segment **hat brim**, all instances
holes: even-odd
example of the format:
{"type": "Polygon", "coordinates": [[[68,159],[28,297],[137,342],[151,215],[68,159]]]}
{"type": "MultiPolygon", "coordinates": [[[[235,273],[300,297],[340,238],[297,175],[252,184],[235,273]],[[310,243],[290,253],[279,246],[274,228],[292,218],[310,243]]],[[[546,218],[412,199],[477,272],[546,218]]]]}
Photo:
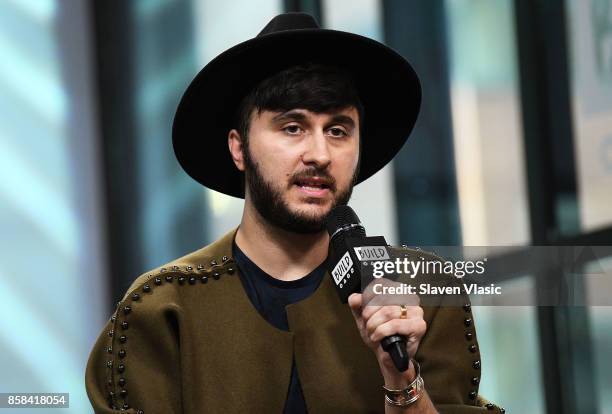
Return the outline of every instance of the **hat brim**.
{"type": "Polygon", "coordinates": [[[235,166],[229,152],[227,141],[228,133],[234,126],[234,115],[242,99],[262,80],[286,68],[307,62],[315,62],[337,65],[351,73],[364,109],[364,128],[361,132],[361,165],[357,183],[364,181],[385,166],[403,146],[415,124],[421,102],[421,86],[415,71],[405,59],[392,49],[372,39],[346,32],[324,29],[300,29],[272,33],[245,41],[223,52],[204,67],[193,80],[182,97],[175,115],[172,131],[174,151],[181,166],[191,177],[206,187],[235,197],[244,198],[242,174],[235,166]]]}

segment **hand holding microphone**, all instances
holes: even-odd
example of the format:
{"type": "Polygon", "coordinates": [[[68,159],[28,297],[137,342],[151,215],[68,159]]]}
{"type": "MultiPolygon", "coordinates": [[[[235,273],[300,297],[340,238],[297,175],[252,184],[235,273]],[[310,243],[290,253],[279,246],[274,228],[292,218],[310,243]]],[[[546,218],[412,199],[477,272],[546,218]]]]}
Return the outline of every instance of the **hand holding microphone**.
{"type": "MultiPolygon", "coordinates": [[[[412,305],[403,306],[395,305],[375,306],[363,304],[364,295],[355,292],[348,297],[348,302],[360,333],[361,337],[365,344],[373,350],[381,367],[387,384],[394,377],[393,373],[399,371],[389,352],[385,351],[381,343],[386,337],[401,336],[407,340],[401,344],[406,348],[407,358],[415,355],[420,342],[426,331],[426,324],[423,318],[423,311],[421,307],[412,305]]],[[[413,380],[414,372],[400,371],[409,375],[407,381],[413,380]]],[[[399,388],[404,384],[397,384],[393,385],[399,388]]]]}
{"type": "Polygon", "coordinates": [[[389,259],[386,242],[383,237],[366,237],[365,230],[353,210],[347,206],[340,206],[331,211],[327,221],[327,228],[330,235],[330,272],[341,301],[348,302],[363,340],[375,353],[387,382],[401,381],[393,372],[408,373],[410,357],[416,353],[419,344],[426,331],[426,324],[423,318],[423,311],[418,302],[418,295],[413,297],[414,303],[403,305],[389,305],[369,306],[361,293],[361,275],[360,262],[365,256],[389,259]]]}

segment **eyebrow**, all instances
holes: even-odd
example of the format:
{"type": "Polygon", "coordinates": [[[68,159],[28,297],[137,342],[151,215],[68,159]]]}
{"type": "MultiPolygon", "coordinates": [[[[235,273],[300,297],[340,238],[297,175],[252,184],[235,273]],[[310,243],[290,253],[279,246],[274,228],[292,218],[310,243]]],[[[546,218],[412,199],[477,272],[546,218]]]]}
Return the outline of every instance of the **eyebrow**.
{"type": "Polygon", "coordinates": [[[355,122],[352,117],[342,114],[338,114],[336,115],[335,115],[331,118],[330,123],[334,123],[344,124],[351,129],[355,127],[355,122]]]}
{"type": "MultiPolygon", "coordinates": [[[[295,110],[291,110],[277,115],[272,118],[272,122],[275,123],[291,120],[296,121],[303,121],[307,118],[305,114],[301,112],[295,110]]],[[[355,122],[352,117],[342,114],[333,115],[328,123],[337,124],[335,123],[343,124],[352,129],[355,127],[355,122]]]]}
{"type": "Polygon", "coordinates": [[[276,123],[288,120],[302,121],[306,119],[306,115],[301,112],[295,111],[296,110],[291,110],[279,114],[275,116],[272,118],[272,122],[276,123]]]}

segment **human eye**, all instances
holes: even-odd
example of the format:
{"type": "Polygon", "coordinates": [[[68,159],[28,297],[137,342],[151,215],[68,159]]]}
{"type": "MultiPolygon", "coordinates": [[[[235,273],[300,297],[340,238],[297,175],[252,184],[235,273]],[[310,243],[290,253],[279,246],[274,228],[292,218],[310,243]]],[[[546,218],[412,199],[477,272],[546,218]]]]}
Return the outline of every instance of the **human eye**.
{"type": "Polygon", "coordinates": [[[328,131],[332,137],[337,138],[341,138],[347,136],[348,136],[348,134],[344,128],[338,127],[332,127],[328,129],[328,131]]]}
{"type": "Polygon", "coordinates": [[[282,128],[287,134],[292,135],[298,135],[302,132],[302,128],[299,125],[295,124],[289,124],[291,125],[287,125],[282,128]]]}

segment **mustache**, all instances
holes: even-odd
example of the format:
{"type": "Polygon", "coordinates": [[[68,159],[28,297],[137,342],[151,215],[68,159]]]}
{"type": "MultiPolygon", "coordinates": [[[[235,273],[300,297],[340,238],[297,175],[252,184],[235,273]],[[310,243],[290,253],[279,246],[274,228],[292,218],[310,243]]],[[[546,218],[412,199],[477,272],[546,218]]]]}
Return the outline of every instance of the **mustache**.
{"type": "Polygon", "coordinates": [[[336,190],[336,181],[334,177],[329,174],[326,170],[322,170],[315,168],[311,168],[309,169],[303,170],[293,174],[290,181],[291,185],[296,184],[306,179],[316,177],[332,191],[335,192],[336,190]]]}

